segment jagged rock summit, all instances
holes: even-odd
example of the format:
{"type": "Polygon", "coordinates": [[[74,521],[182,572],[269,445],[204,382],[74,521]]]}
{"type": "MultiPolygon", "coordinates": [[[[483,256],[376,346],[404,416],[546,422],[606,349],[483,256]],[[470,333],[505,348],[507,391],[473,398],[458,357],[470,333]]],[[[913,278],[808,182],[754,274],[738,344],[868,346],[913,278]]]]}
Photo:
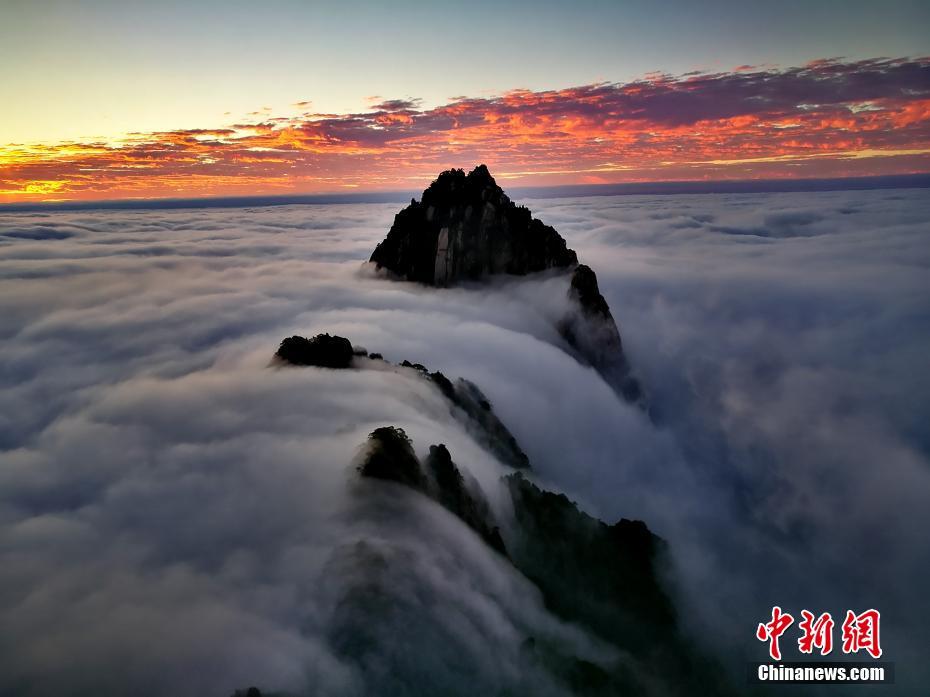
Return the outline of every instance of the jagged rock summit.
{"type": "Polygon", "coordinates": [[[501,274],[520,276],[551,269],[562,269],[571,274],[569,296],[578,306],[579,312],[559,322],[560,333],[581,357],[597,369],[628,401],[643,403],[643,394],[624,354],[618,328],[606,302],[599,290],[595,273],[590,267],[578,263],[577,255],[555,229],[534,218],[528,208],[514,204],[497,184],[483,163],[467,174],[461,168],[444,171],[424,192],[420,201],[414,200],[398,213],[386,237],[373,252],[370,261],[400,279],[440,287],[501,274]]]}
{"type": "Polygon", "coordinates": [[[485,165],[480,165],[466,175],[460,168],[445,171],[424,191],[421,201],[415,201],[398,213],[390,231],[371,256],[371,261],[405,279],[435,286],[446,286],[462,280],[476,280],[491,274],[523,275],[552,268],[568,268],[577,264],[577,256],[556,231],[533,217],[527,208],[515,205],[496,183],[485,165]]]}

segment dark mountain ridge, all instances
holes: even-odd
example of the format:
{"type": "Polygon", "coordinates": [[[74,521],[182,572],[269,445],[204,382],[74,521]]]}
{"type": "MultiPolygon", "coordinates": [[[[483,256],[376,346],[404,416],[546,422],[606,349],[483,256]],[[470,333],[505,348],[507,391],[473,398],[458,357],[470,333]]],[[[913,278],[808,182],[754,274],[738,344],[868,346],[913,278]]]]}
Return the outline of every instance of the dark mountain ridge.
{"type": "MultiPolygon", "coordinates": [[[[582,512],[567,496],[544,490],[522,473],[533,472],[526,455],[475,384],[463,379],[452,381],[441,373],[405,360],[395,367],[426,380],[448,400],[452,412],[481,444],[516,471],[500,478],[513,513],[506,525],[496,519],[486,493],[443,443],[430,445],[427,457],[420,459],[404,429],[387,425],[372,430],[355,468],[363,479],[383,481],[406,487],[436,502],[459,519],[541,591],[546,607],[564,620],[580,624],[604,640],[636,657],[646,673],[632,672],[620,664],[597,665],[566,654],[556,647],[526,636],[522,647],[528,660],[540,664],[573,693],[598,695],[651,694],[688,695],[699,687],[708,694],[729,694],[729,688],[715,674],[711,662],[679,631],[676,609],[659,571],[667,544],[641,521],[621,519],[611,526],[582,512]]],[[[284,340],[274,358],[278,363],[338,370],[364,370],[383,357],[352,346],[347,338],[322,334],[312,338],[292,337],[284,340]]]]}

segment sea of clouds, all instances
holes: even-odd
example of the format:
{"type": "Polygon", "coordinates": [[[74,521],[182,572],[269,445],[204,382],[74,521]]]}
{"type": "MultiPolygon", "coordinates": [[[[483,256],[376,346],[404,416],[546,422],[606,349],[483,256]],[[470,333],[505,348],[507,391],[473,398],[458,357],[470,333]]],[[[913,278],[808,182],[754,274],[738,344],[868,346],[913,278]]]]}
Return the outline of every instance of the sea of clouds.
{"type": "MultiPolygon", "coordinates": [[[[544,637],[594,662],[627,659],[547,612],[536,589],[452,515],[409,490],[381,482],[359,482],[353,467],[368,433],[382,424],[404,427],[420,454],[439,441],[481,483],[504,526],[509,512],[496,480],[506,471],[451,417],[439,393],[409,371],[273,368],[269,359],[284,336],[334,332],[395,362],[407,359],[477,383],[528,454],[538,480],[602,519],[641,518],[670,543],[669,577],[686,629],[741,681],[746,663],[767,655],[753,633],[776,604],[793,613],[880,609],[884,659],[895,662],[901,692],[929,680],[930,476],[930,197],[926,189],[817,193],[593,197],[521,201],[559,231],[597,273],[651,407],[651,416],[621,401],[594,371],[569,355],[554,326],[566,310],[565,278],[500,279],[486,287],[437,290],[386,281],[363,264],[391,224],[397,204],[294,205],[254,208],[0,213],[0,695],[225,695],[244,685],[317,694],[526,692],[557,695],[560,688],[520,653],[525,636],[544,637]]],[[[790,658],[796,636],[791,629],[782,644],[790,658]]]]}

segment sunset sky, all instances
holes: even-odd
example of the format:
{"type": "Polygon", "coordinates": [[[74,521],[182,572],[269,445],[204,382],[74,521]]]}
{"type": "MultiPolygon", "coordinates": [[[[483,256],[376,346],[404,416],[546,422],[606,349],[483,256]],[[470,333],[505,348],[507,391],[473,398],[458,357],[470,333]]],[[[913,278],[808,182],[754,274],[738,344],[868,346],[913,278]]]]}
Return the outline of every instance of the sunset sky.
{"type": "Polygon", "coordinates": [[[924,2],[601,2],[238,2],[0,0],[0,86],[6,107],[0,113],[0,202],[332,192],[422,188],[440,169],[486,162],[498,179],[524,186],[642,181],[882,175],[930,171],[930,3],[924,2]]]}

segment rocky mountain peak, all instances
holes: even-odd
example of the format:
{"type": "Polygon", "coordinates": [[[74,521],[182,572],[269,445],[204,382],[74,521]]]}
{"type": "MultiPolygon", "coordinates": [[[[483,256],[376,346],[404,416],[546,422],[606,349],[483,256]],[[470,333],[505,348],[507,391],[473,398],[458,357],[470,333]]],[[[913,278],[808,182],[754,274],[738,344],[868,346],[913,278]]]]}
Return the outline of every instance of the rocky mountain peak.
{"type": "Polygon", "coordinates": [[[638,383],[631,374],[616,324],[605,299],[599,289],[595,273],[589,266],[579,265],[577,256],[555,229],[536,219],[526,207],[516,205],[497,184],[487,167],[482,163],[466,174],[462,168],[443,171],[423,193],[420,201],[414,200],[396,215],[390,231],[371,256],[370,261],[396,278],[434,286],[448,286],[464,281],[475,281],[496,274],[523,275],[553,269],[563,269],[571,275],[568,293],[578,309],[560,322],[559,329],[565,339],[584,361],[595,367],[628,401],[643,403],[643,395],[638,383]]]}
{"type": "Polygon", "coordinates": [[[577,257],[555,230],[534,218],[527,208],[514,204],[494,180],[486,166],[480,165],[467,174],[461,168],[444,171],[424,192],[420,201],[413,200],[410,205],[398,213],[386,238],[377,247],[371,257],[371,262],[403,279],[436,286],[450,285],[463,280],[476,280],[492,274],[522,275],[551,268],[568,268],[577,263],[577,257]]]}

